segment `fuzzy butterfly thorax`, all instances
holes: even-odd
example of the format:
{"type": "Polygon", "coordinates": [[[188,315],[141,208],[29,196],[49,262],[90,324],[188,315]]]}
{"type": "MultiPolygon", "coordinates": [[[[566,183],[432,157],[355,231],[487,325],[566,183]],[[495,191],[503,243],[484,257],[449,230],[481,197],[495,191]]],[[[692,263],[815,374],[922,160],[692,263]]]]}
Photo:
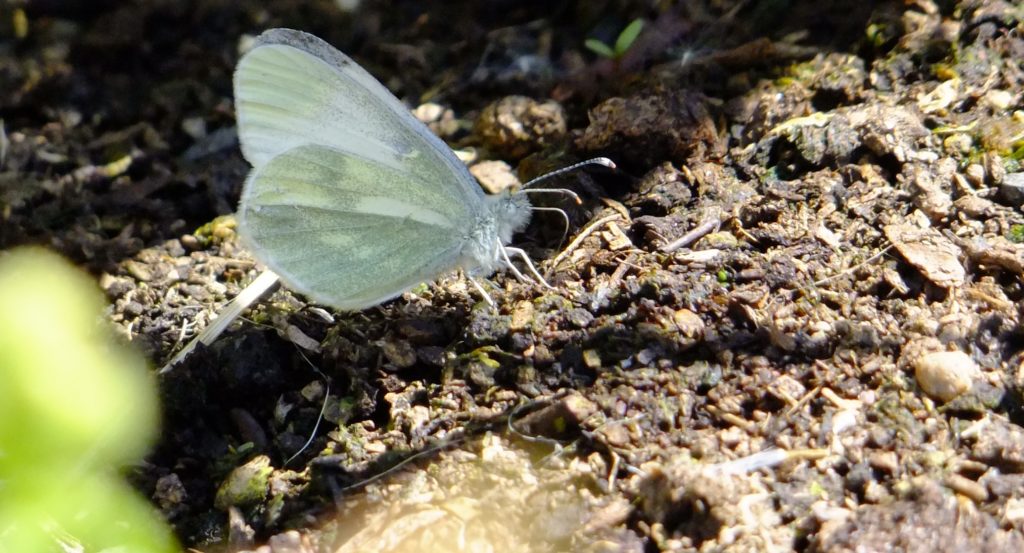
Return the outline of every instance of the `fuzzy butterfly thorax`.
{"type": "Polygon", "coordinates": [[[525,194],[519,193],[511,193],[507,192],[485,197],[485,209],[468,228],[460,263],[460,267],[472,276],[488,276],[503,266],[501,254],[501,246],[510,243],[513,235],[526,227],[530,220],[531,206],[525,194]]]}

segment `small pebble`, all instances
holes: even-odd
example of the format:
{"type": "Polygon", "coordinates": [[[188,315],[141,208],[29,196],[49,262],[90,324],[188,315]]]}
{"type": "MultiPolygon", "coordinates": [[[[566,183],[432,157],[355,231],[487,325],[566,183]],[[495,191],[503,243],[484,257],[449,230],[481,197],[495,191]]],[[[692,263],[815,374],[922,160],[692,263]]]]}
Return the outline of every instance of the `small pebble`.
{"type": "Polygon", "coordinates": [[[199,239],[194,235],[190,234],[186,234],[180,238],[180,242],[183,247],[184,248],[189,251],[196,251],[202,249],[202,245],[199,239]]]}
{"type": "Polygon", "coordinates": [[[985,104],[995,110],[1006,110],[1013,102],[1013,94],[1007,90],[995,89],[991,89],[984,95],[983,100],[985,104]]]}
{"type": "Polygon", "coordinates": [[[988,181],[996,185],[1002,184],[1006,174],[1006,169],[1003,162],[1002,157],[994,153],[986,152],[982,158],[985,168],[988,181]]]}
{"type": "Polygon", "coordinates": [[[472,165],[469,169],[471,173],[485,190],[490,194],[498,194],[506,190],[517,188],[521,184],[511,166],[503,161],[497,160],[486,160],[472,165]]]}
{"type": "Polygon", "coordinates": [[[307,402],[315,402],[322,398],[324,391],[324,384],[318,380],[314,380],[305,386],[300,390],[300,394],[307,402]]]}
{"type": "Polygon", "coordinates": [[[145,312],[145,307],[140,303],[136,301],[130,301],[124,306],[123,312],[133,318],[139,317],[141,315],[145,312]]]}
{"type": "Polygon", "coordinates": [[[117,277],[104,273],[100,278],[99,283],[102,290],[106,293],[108,298],[113,299],[119,298],[129,291],[135,288],[134,284],[130,279],[123,277],[117,277]]]}
{"type": "Polygon", "coordinates": [[[981,503],[987,500],[989,496],[987,489],[979,483],[957,474],[947,474],[944,480],[945,485],[956,492],[969,498],[977,503],[981,503]]]}
{"type": "Polygon", "coordinates": [[[420,121],[425,124],[426,124],[440,120],[445,111],[444,106],[436,103],[431,103],[430,102],[422,104],[413,110],[413,115],[420,121]]]}
{"type": "Polygon", "coordinates": [[[1019,206],[1024,205],[1024,172],[1006,174],[1000,188],[1000,192],[1004,199],[1015,206],[1019,206]]]}
{"type": "Polygon", "coordinates": [[[416,359],[430,366],[440,367],[444,365],[445,357],[445,352],[444,348],[437,346],[427,346],[416,349],[416,359]]]}
{"type": "Polygon", "coordinates": [[[207,132],[206,122],[203,117],[190,117],[182,120],[181,123],[181,129],[193,139],[199,139],[206,136],[207,132]]]}
{"type": "Polygon", "coordinates": [[[162,510],[167,512],[180,506],[184,503],[188,495],[184,485],[176,473],[170,473],[159,478],[156,483],[153,498],[159,505],[162,510]]]}
{"type": "Polygon", "coordinates": [[[415,365],[417,359],[415,350],[408,342],[400,340],[379,340],[376,344],[389,362],[397,369],[404,369],[415,365]]]}
{"type": "Polygon", "coordinates": [[[214,502],[215,507],[222,510],[227,510],[230,506],[251,505],[263,500],[269,488],[269,478],[273,471],[269,457],[261,455],[254,458],[244,465],[235,468],[222,483],[217,492],[214,502]]]}
{"type": "Polygon", "coordinates": [[[312,352],[316,353],[320,353],[320,342],[310,337],[295,325],[288,325],[285,330],[285,334],[289,341],[295,345],[312,352]]]}
{"type": "Polygon", "coordinates": [[[568,312],[566,318],[571,324],[577,328],[585,328],[593,322],[594,317],[588,310],[581,308],[574,308],[568,312]]]}
{"type": "Polygon", "coordinates": [[[703,320],[695,313],[687,309],[678,309],[673,315],[673,321],[682,336],[689,340],[697,340],[703,337],[705,330],[705,325],[703,320]]]}
{"type": "Polygon", "coordinates": [[[173,257],[179,257],[185,255],[185,251],[184,247],[179,239],[172,239],[166,241],[164,245],[167,251],[167,254],[173,257]]]}
{"type": "Polygon", "coordinates": [[[960,351],[930,352],[922,356],[915,361],[915,377],[920,387],[926,394],[943,402],[948,402],[970,389],[974,379],[981,375],[976,363],[970,356],[960,351]]]}
{"type": "Polygon", "coordinates": [[[153,279],[152,272],[143,264],[134,260],[129,260],[125,262],[124,266],[128,273],[138,281],[147,282],[153,279]]]}
{"type": "Polygon", "coordinates": [[[964,155],[969,153],[973,145],[972,137],[965,133],[954,133],[946,138],[943,142],[944,151],[948,154],[960,154],[964,155]]]}
{"type": "Polygon", "coordinates": [[[965,168],[964,173],[969,183],[974,186],[979,187],[984,184],[985,178],[985,170],[983,166],[977,163],[972,163],[965,168]]]}
{"type": "Polygon", "coordinates": [[[511,316],[510,329],[517,331],[526,329],[532,324],[534,317],[534,307],[532,302],[528,301],[519,301],[514,305],[511,316]]]}
{"type": "Polygon", "coordinates": [[[291,530],[271,537],[268,544],[273,553],[311,553],[312,551],[304,542],[299,532],[294,530],[291,530]]]}

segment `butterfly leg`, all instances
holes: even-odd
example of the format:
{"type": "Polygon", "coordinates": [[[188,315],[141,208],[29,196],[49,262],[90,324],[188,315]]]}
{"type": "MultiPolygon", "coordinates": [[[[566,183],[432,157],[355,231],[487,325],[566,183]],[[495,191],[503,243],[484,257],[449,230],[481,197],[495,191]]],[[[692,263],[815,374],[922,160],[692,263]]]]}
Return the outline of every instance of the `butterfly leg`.
{"type": "Polygon", "coordinates": [[[555,212],[559,214],[563,220],[564,224],[564,228],[563,235],[560,241],[558,249],[560,249],[568,235],[570,225],[570,221],[567,213],[563,210],[559,208],[549,207],[537,207],[531,206],[531,211],[542,211],[555,212]]]}
{"type": "Polygon", "coordinates": [[[525,276],[518,268],[513,265],[507,252],[517,249],[513,248],[507,247],[499,243],[499,252],[508,269],[516,276],[516,278],[523,282],[532,282],[532,280],[525,276]]]}
{"type": "Polygon", "coordinates": [[[466,277],[472,284],[488,304],[489,306],[494,307],[496,305],[494,301],[477,280],[471,276],[470,277],[467,273],[466,277]]]}
{"type": "Polygon", "coordinates": [[[524,261],[528,269],[535,278],[545,287],[549,289],[554,289],[540,274],[525,251],[519,248],[513,247],[506,247],[506,251],[520,256],[524,261]]]}

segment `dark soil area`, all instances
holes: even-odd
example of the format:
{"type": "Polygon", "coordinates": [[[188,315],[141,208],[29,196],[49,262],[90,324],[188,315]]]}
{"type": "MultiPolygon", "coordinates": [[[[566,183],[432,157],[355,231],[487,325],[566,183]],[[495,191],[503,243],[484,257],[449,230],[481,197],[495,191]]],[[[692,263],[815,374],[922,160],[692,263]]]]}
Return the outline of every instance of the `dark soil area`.
{"type": "Polygon", "coordinates": [[[158,379],[164,414],[162,440],[145,465],[131,469],[132,482],[155,503],[190,550],[299,552],[398,551],[1024,551],[1024,171],[1024,6],[999,0],[878,2],[672,1],[448,1],[0,0],[0,248],[43,243],[93,273],[113,304],[108,318],[159,367],[262,270],[237,241],[232,216],[248,166],[238,149],[230,77],[249,40],[267,27],[293,27],[318,35],[362,64],[471,164],[474,173],[489,190],[599,155],[614,159],[619,168],[576,171],[550,183],[578,193],[581,206],[559,196],[533,196],[537,204],[565,209],[570,223],[543,211],[514,242],[538,261],[553,290],[497,273],[486,284],[497,306],[489,307],[458,273],[360,313],[332,312],[282,288],[253,308],[222,337],[158,379]],[[639,17],[646,23],[636,40],[610,58],[585,48],[587,38],[613,45],[622,29],[639,17]]]}

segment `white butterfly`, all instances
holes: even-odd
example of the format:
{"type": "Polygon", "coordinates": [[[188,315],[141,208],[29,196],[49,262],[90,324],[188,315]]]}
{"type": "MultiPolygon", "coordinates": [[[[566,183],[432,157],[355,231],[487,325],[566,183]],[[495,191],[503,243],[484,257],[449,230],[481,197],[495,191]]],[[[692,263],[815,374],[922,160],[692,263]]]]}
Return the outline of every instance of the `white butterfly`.
{"type": "Polygon", "coordinates": [[[470,275],[487,276],[504,263],[503,245],[530,220],[530,205],[524,193],[486,196],[461,161],[383,86],[347,56],[312,35],[288,29],[273,29],[260,35],[252,49],[239,61],[234,80],[239,136],[244,156],[254,167],[245,184],[237,218],[242,239],[257,258],[278,274],[287,286],[322,304],[353,311],[376,305],[422,283],[461,267],[470,275]]]}
{"type": "MultiPolygon", "coordinates": [[[[254,166],[245,183],[237,216],[240,236],[252,253],[271,270],[241,294],[250,303],[279,277],[288,287],[322,304],[352,311],[380,304],[421,283],[460,268],[469,276],[486,276],[503,266],[526,280],[509,259],[509,253],[521,256],[534,276],[546,285],[522,249],[505,246],[529,221],[531,208],[526,192],[551,192],[537,188],[486,196],[462,162],[389,91],[351,59],[315,36],[294,29],[271,29],[260,35],[238,64],[234,77],[238,132],[243,155],[254,166]]],[[[230,321],[217,320],[219,330],[202,333],[198,341],[209,344],[230,321]]],[[[237,300],[218,319],[231,319],[249,304],[237,300]]],[[[611,161],[601,158],[570,166],[547,177],[591,163],[614,167],[611,161]]],[[[166,367],[184,357],[184,349],[166,367]]],[[[470,278],[489,302],[490,297],[470,278]]]]}

